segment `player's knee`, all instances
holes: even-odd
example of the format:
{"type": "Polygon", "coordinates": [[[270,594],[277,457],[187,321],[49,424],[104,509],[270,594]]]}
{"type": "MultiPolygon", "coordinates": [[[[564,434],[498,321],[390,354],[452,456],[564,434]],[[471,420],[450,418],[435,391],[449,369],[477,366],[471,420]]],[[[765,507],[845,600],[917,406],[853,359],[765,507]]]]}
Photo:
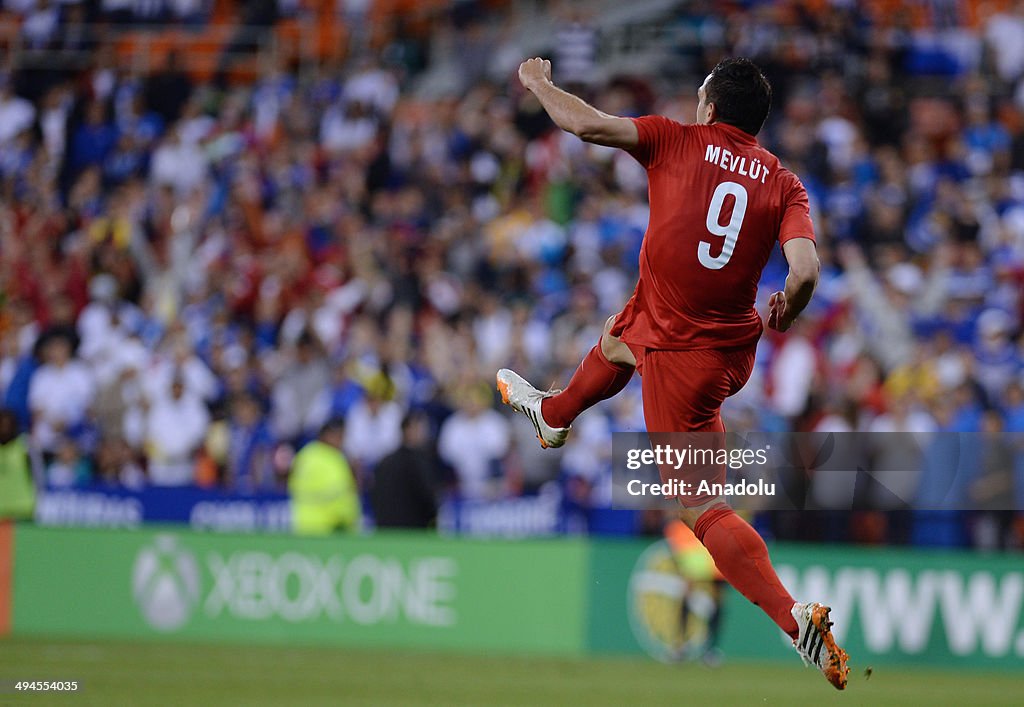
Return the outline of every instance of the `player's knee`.
{"type": "Polygon", "coordinates": [[[605,332],[601,335],[600,343],[602,354],[610,361],[614,361],[613,356],[615,352],[615,345],[622,342],[619,342],[610,335],[606,328],[605,332]]]}
{"type": "Polygon", "coordinates": [[[617,315],[612,315],[608,317],[604,325],[603,334],[602,338],[610,336],[610,333],[615,323],[617,315]]]}
{"type": "Polygon", "coordinates": [[[701,514],[701,511],[697,509],[683,508],[679,511],[679,517],[689,528],[694,529],[697,522],[701,514]]]}
{"type": "Polygon", "coordinates": [[[628,365],[636,365],[634,357],[628,346],[618,339],[607,333],[602,336],[600,344],[602,353],[607,360],[613,363],[628,365]]]}
{"type": "Polygon", "coordinates": [[[614,325],[616,318],[616,314],[607,319],[604,328],[600,343],[602,353],[607,360],[613,363],[629,365],[636,365],[635,357],[627,345],[611,334],[611,330],[614,325]]]}
{"type": "Polygon", "coordinates": [[[679,517],[686,525],[692,529],[696,529],[697,520],[707,511],[719,506],[723,505],[724,501],[721,497],[716,497],[701,505],[692,507],[682,506],[679,511],[679,517]]]}

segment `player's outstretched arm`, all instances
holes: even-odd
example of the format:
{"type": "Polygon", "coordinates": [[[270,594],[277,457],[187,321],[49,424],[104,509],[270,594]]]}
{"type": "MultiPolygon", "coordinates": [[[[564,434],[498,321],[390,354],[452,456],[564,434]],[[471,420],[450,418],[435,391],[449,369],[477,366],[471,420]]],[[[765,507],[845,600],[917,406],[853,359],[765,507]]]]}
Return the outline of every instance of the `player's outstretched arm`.
{"type": "Polygon", "coordinates": [[[805,309],[812,297],[818,282],[820,266],[814,241],[808,238],[794,238],[783,244],[783,251],[789,265],[789,270],[784,291],[773,293],[769,299],[768,327],[782,332],[788,330],[801,312],[805,309]]]}
{"type": "Polygon", "coordinates": [[[576,135],[585,141],[601,145],[626,149],[631,149],[637,146],[639,139],[637,128],[630,119],[608,115],[594,108],[581,99],[557,87],[551,80],[551,65],[549,60],[533,58],[523,62],[519,69],[519,77],[523,86],[535,95],[555,124],[561,129],[576,135]]]}

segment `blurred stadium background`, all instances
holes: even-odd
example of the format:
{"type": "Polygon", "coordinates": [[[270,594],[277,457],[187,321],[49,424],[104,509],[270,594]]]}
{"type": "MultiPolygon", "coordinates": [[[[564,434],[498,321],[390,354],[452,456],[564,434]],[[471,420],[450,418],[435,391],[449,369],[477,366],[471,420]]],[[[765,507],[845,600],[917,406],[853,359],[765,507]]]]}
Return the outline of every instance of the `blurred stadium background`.
{"type": "MultiPolygon", "coordinates": [[[[719,582],[693,541],[659,513],[611,509],[611,434],[643,428],[638,384],[579,419],[564,451],[546,453],[494,398],[493,371],[507,365],[538,381],[562,384],[631,291],[647,215],[645,173],[629,157],[557,132],[514,76],[523,57],[551,56],[556,80],[610,113],[693,119],[697,86],[720,57],[745,54],[764,67],[776,94],[762,142],[804,180],[812,200],[824,273],[816,300],[792,333],[763,338],[753,379],[725,411],[732,430],[865,431],[1024,433],[1024,3],[957,0],[772,2],[428,0],[3,0],[0,32],[0,680],[83,680],[79,701],[98,704],[596,704],[797,704],[842,698],[857,704],[1019,704],[1024,673],[1024,513],[1024,492],[1024,454],[1008,442],[987,450],[963,481],[973,511],[920,512],[880,494],[863,510],[825,504],[812,476],[805,491],[819,510],[754,515],[793,594],[828,600],[859,676],[843,696],[806,671],[767,620],[719,582]],[[328,475],[348,461],[358,488],[328,514],[337,532],[311,538],[316,521],[291,504],[298,464],[328,475]]],[[[762,303],[786,276],[779,253],[764,274],[762,303]]],[[[16,695],[5,685],[0,701],[51,702],[55,695],[16,695]]]]}

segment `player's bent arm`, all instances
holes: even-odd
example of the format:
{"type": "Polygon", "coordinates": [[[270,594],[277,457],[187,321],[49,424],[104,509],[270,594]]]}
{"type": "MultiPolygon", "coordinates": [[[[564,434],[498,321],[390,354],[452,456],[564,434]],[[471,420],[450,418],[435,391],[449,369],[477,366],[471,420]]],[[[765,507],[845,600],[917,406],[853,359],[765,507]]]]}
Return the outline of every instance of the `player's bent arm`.
{"type": "Polygon", "coordinates": [[[781,246],[789,266],[789,271],[785,286],[785,311],[782,317],[782,330],[787,329],[810,302],[818,282],[820,266],[814,241],[808,238],[792,238],[781,246]]]}
{"type": "Polygon", "coordinates": [[[559,88],[549,81],[533,86],[532,90],[548,114],[559,128],[576,135],[586,142],[624,149],[631,149],[637,146],[639,139],[638,130],[631,119],[608,115],[594,108],[578,97],[559,88]]]}
{"type": "Polygon", "coordinates": [[[529,59],[521,65],[519,73],[522,84],[534,94],[553,121],[559,128],[576,135],[585,141],[596,144],[630,150],[639,144],[639,133],[632,120],[603,113],[576,96],[557,87],[550,79],[550,62],[539,59],[529,59]]]}

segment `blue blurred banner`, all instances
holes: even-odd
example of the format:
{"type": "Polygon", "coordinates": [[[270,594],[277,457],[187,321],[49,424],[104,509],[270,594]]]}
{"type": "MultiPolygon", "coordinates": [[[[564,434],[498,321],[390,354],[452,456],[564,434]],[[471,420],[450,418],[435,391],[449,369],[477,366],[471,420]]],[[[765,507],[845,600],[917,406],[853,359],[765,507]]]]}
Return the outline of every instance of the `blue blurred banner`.
{"type": "MultiPolygon", "coordinates": [[[[132,490],[96,485],[76,488],[50,488],[40,492],[35,510],[35,520],[39,525],[66,527],[137,528],[147,524],[187,525],[196,530],[247,532],[288,532],[292,529],[288,495],[277,493],[243,494],[194,487],[154,487],[132,490]]],[[[442,534],[518,538],[585,533],[609,535],[630,535],[636,532],[635,513],[604,508],[584,508],[573,503],[556,487],[549,487],[537,495],[482,501],[450,497],[441,504],[436,525],[442,534]]]]}
{"type": "Polygon", "coordinates": [[[449,499],[441,506],[438,517],[438,528],[442,533],[494,537],[525,537],[553,535],[576,532],[586,532],[588,528],[587,517],[580,511],[568,508],[561,492],[550,487],[537,495],[487,501],[456,499],[449,499]]]}
{"type": "Polygon", "coordinates": [[[71,489],[48,489],[39,493],[34,517],[40,525],[127,528],[138,527],[145,523],[162,523],[185,524],[200,530],[235,531],[288,531],[291,525],[289,501],[287,495],[271,493],[251,495],[210,490],[192,486],[176,487],[152,487],[134,490],[97,486],[71,489]]]}

